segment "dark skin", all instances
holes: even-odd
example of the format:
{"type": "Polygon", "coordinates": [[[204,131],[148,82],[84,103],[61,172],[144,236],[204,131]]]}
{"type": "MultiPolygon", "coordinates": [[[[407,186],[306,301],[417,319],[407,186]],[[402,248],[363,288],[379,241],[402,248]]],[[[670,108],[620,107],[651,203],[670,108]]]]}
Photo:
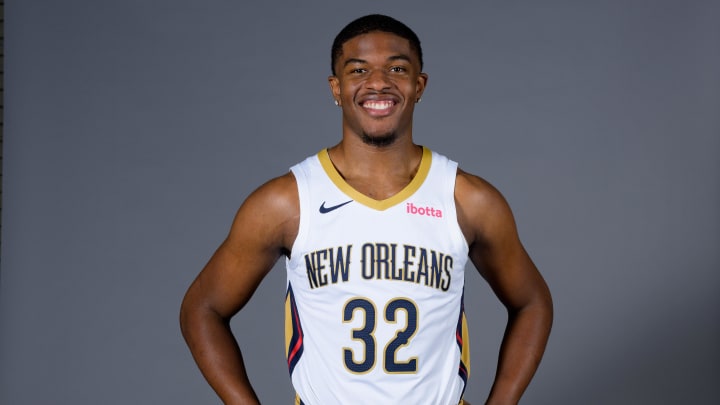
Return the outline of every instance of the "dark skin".
{"type": "MultiPolygon", "coordinates": [[[[183,301],[180,317],[182,332],[195,359],[204,376],[226,404],[259,404],[258,399],[248,379],[240,349],[229,327],[229,321],[248,301],[262,280],[281,256],[288,255],[297,234],[299,215],[299,201],[294,177],[288,173],[261,186],[248,197],[238,211],[228,236],[189,288],[183,301]]],[[[331,160],[348,184],[369,197],[380,200],[393,196],[405,187],[416,173],[421,157],[421,148],[412,142],[412,120],[415,103],[421,97],[427,83],[427,75],[421,72],[418,59],[407,40],[385,32],[371,32],[351,39],[343,45],[343,52],[335,67],[338,75],[329,78],[332,94],[342,107],[343,133],[341,142],[329,149],[331,160]]],[[[552,300],[546,284],[520,242],[511,210],[502,195],[483,179],[458,169],[455,190],[458,221],[468,243],[470,259],[508,311],[508,322],[500,353],[496,377],[486,405],[517,404],[535,372],[543,354],[552,323],[552,300]]]]}

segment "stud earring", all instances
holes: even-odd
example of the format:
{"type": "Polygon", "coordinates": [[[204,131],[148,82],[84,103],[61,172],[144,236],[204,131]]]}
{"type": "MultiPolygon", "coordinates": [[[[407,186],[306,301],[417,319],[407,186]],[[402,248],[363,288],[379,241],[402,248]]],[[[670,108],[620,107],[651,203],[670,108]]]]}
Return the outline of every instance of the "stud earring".
{"type": "Polygon", "coordinates": [[[337,106],[341,105],[340,104],[338,100],[334,100],[334,104],[337,106]]]}
{"type": "Polygon", "coordinates": [[[420,103],[422,99],[421,98],[417,98],[419,99],[416,99],[416,103],[420,103]]]}

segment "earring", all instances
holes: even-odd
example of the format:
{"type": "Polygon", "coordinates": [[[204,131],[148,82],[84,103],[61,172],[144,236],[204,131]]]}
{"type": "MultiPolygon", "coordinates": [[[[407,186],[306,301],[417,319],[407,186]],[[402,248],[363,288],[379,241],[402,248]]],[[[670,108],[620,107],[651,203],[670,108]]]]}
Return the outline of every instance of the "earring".
{"type": "Polygon", "coordinates": [[[334,100],[334,104],[337,106],[341,105],[340,104],[338,100],[334,100]]]}
{"type": "Polygon", "coordinates": [[[422,99],[420,98],[419,97],[416,101],[416,103],[420,103],[422,99]]]}

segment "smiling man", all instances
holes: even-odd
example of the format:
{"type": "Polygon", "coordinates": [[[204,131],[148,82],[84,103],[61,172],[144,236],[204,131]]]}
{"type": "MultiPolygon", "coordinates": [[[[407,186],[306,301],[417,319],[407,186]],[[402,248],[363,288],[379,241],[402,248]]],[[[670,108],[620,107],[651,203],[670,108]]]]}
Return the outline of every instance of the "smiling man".
{"type": "Polygon", "coordinates": [[[226,404],[253,404],[260,403],[249,382],[238,345],[230,330],[229,321],[244,305],[280,256],[286,257],[287,277],[286,310],[286,343],[288,368],[296,394],[295,404],[468,404],[463,398],[470,368],[469,348],[464,308],[464,270],[468,257],[508,310],[508,324],[500,352],[496,377],[486,404],[517,404],[539,365],[552,324],[552,303],[548,287],[520,243],[512,214],[502,195],[486,181],[465,172],[445,156],[412,142],[413,113],[429,79],[423,71],[421,44],[412,29],[388,16],[370,15],[351,22],[337,36],[332,47],[330,86],[335,101],[342,111],[342,140],[292,167],[289,173],[265,183],[250,195],[238,211],[229,234],[190,287],[181,307],[181,327],[193,356],[210,384],[226,404]]]}

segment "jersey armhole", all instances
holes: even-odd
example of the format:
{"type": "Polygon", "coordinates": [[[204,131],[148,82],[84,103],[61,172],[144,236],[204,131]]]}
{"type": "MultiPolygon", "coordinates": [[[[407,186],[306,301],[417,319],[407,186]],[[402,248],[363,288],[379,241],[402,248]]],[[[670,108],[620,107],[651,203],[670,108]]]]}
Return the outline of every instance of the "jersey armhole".
{"type": "Polygon", "coordinates": [[[309,205],[309,189],[306,171],[303,166],[299,164],[294,166],[290,169],[295,179],[298,194],[299,204],[299,217],[297,234],[290,250],[290,254],[289,261],[295,257],[294,252],[301,251],[304,242],[306,238],[307,231],[309,224],[309,215],[307,215],[307,208],[309,205]]]}
{"type": "Polygon", "coordinates": [[[468,242],[460,226],[457,214],[457,209],[455,197],[455,188],[457,180],[458,170],[458,163],[449,159],[448,158],[446,167],[447,173],[447,178],[451,180],[447,184],[448,189],[445,195],[449,196],[450,200],[447,205],[451,210],[448,216],[449,225],[452,226],[457,237],[467,251],[469,252],[469,247],[468,242]]]}

